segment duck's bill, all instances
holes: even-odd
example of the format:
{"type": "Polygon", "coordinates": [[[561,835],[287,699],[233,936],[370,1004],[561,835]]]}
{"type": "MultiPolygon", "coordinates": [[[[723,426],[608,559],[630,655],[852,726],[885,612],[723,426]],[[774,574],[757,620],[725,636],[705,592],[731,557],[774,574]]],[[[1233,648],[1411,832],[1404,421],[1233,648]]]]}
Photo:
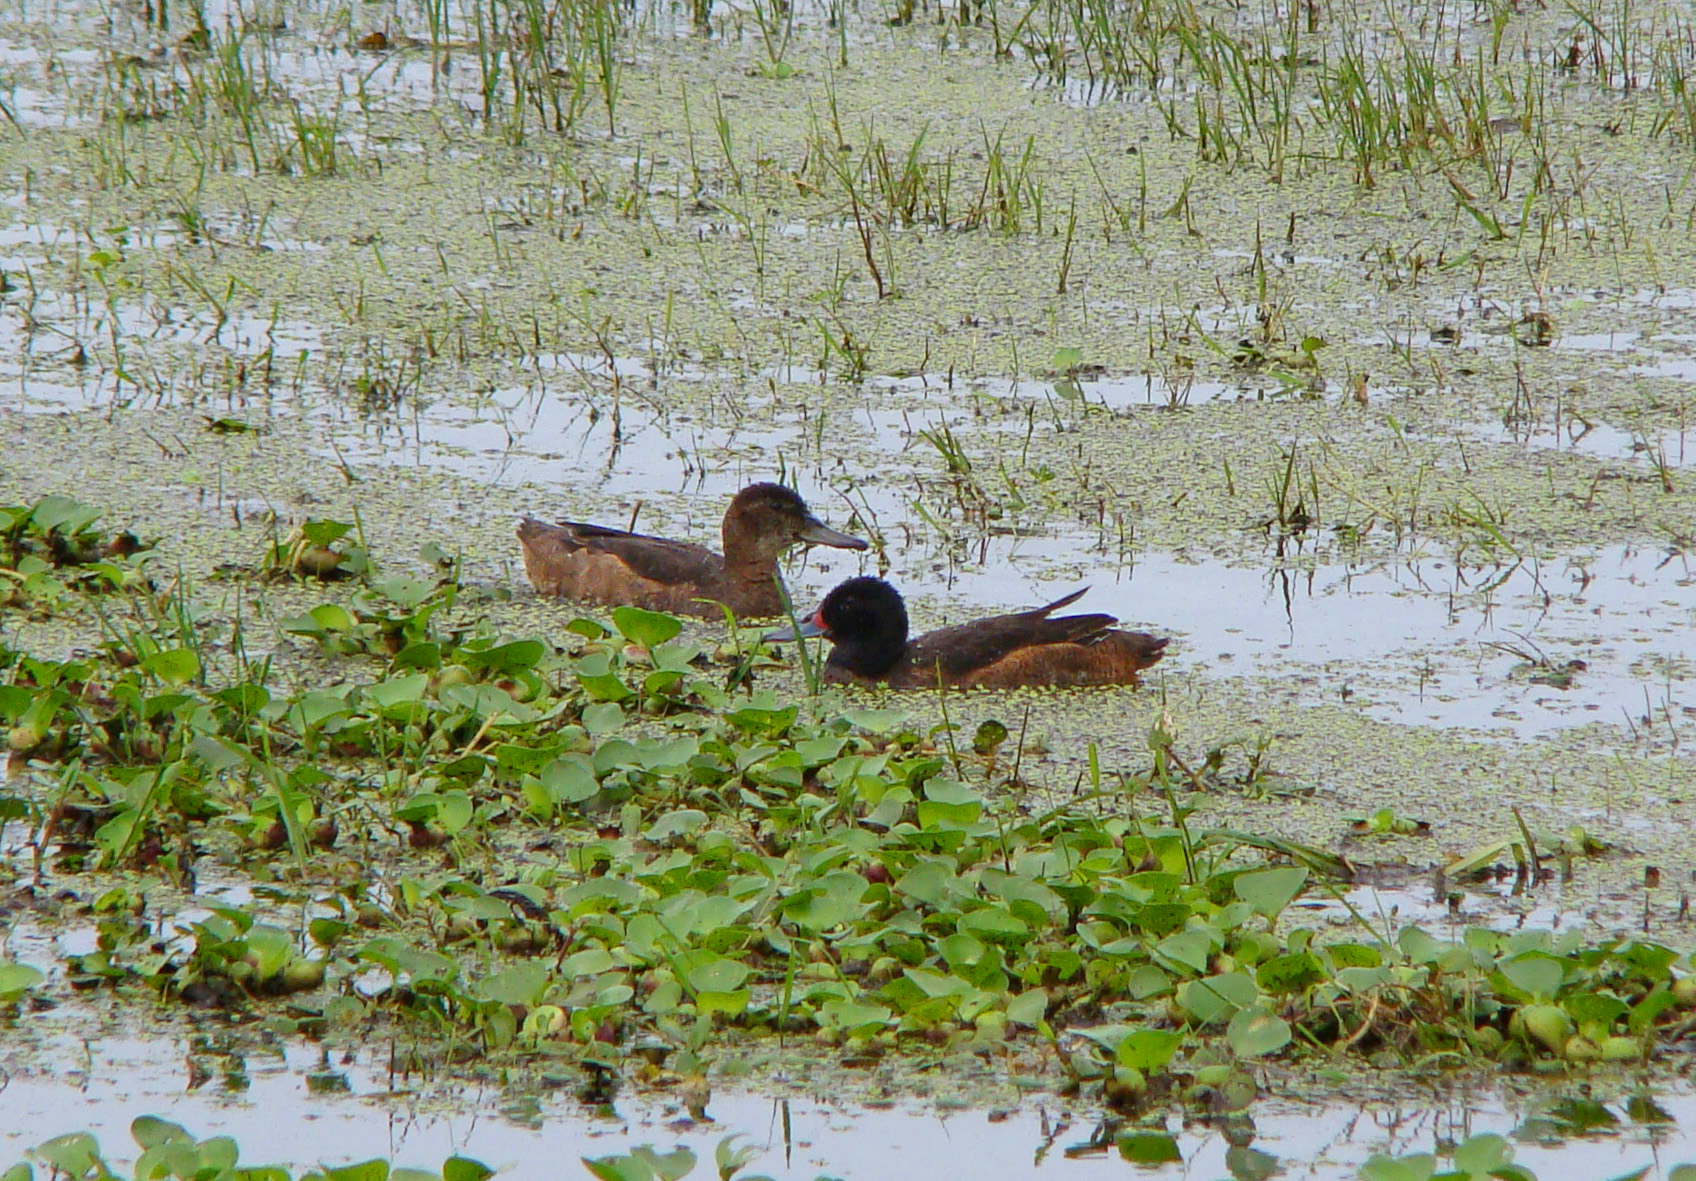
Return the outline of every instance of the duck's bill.
{"type": "Polygon", "coordinates": [[[867,541],[838,531],[827,526],[815,518],[809,517],[800,532],[800,539],[807,543],[851,550],[864,550],[870,548],[867,541]]]}
{"type": "Polygon", "coordinates": [[[824,629],[815,618],[806,618],[796,627],[785,628],[765,634],[761,639],[765,642],[790,642],[805,638],[816,638],[824,635],[824,629]]]}

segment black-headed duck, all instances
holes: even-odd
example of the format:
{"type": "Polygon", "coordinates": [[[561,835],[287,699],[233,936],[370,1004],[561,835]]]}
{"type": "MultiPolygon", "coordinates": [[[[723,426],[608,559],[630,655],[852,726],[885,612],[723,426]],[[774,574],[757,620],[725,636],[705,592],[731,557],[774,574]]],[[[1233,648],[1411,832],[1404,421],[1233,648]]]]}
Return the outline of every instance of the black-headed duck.
{"type": "MultiPolygon", "coordinates": [[[[831,590],[813,616],[802,623],[799,635],[824,637],[834,645],[824,667],[823,681],[837,683],[884,684],[897,688],[935,688],[940,684],[957,687],[1087,686],[1137,683],[1139,672],[1160,660],[1169,641],[1146,633],[1119,630],[1113,615],[1093,614],[1053,617],[1053,612],[1080,599],[1086,587],[1044,606],[934,630],[909,643],[905,602],[890,584],[874,577],[855,577],[831,590]]],[[[795,640],[794,630],[770,634],[772,640],[795,640]]]]}
{"type": "Polygon", "coordinates": [[[526,517],[518,528],[527,574],[536,591],[545,595],[712,618],[718,617],[721,602],[742,618],[780,615],[782,606],[777,584],[777,562],[782,553],[799,542],[864,551],[866,541],[829,528],[812,515],[798,493],[776,483],[757,483],[744,488],[732,500],[722,524],[723,555],[699,545],[576,522],[550,524],[526,517]]]}

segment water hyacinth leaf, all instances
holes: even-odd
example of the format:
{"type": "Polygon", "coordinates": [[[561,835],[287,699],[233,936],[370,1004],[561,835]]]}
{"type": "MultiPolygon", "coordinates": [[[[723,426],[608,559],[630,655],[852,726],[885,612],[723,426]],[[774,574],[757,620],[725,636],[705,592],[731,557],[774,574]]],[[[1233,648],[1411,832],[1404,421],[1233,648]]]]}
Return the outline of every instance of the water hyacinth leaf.
{"type": "Polygon", "coordinates": [[[378,1158],[345,1166],[324,1168],[322,1174],[324,1181],[388,1181],[390,1170],[390,1163],[384,1159],[378,1158]]]}
{"type": "Polygon", "coordinates": [[[1496,866],[1512,848],[1514,841],[1498,841],[1486,844],[1452,860],[1443,867],[1444,874],[1452,880],[1460,881],[1496,866]]]}
{"type": "Polygon", "coordinates": [[[803,740],[797,743],[795,749],[803,765],[809,768],[816,768],[834,760],[845,746],[845,740],[835,736],[824,736],[803,740]]]}
{"type": "Polygon", "coordinates": [[[320,520],[306,520],[299,528],[301,536],[315,546],[328,547],[352,531],[353,527],[350,523],[320,520]]]}
{"type": "Polygon", "coordinates": [[[1257,1007],[1240,1011],[1231,1019],[1226,1032],[1227,1039],[1234,1053],[1241,1057],[1254,1057],[1276,1052],[1288,1044],[1292,1035],[1290,1025],[1275,1014],[1257,1007]]]}
{"type": "Polygon", "coordinates": [[[1076,1030],[1078,1034],[1100,1046],[1110,1054],[1116,1054],[1119,1045],[1126,1039],[1142,1027],[1119,1023],[1115,1023],[1076,1030]]]}
{"type": "Polygon", "coordinates": [[[1640,1034],[1652,1026],[1663,1013],[1677,1004],[1675,995],[1663,985],[1658,985],[1656,989],[1633,1007],[1628,1022],[1628,1028],[1632,1034],[1640,1034]]]}
{"type": "Polygon", "coordinates": [[[544,657],[547,648],[539,640],[519,640],[480,650],[463,647],[458,650],[456,657],[470,668],[496,674],[510,674],[534,668],[544,657]]]}
{"type": "Polygon", "coordinates": [[[260,923],[253,926],[247,933],[248,956],[252,960],[261,979],[269,979],[275,976],[294,955],[294,945],[291,933],[273,925],[260,923]]]}
{"type": "Polygon", "coordinates": [[[610,952],[603,948],[587,948],[566,958],[560,965],[560,974],[567,978],[599,975],[613,970],[616,965],[616,961],[610,952]]]}
{"type": "Polygon", "coordinates": [[[657,670],[645,676],[641,682],[643,694],[649,696],[663,696],[675,693],[682,681],[682,673],[670,670],[657,670]]]}
{"type": "Polygon", "coordinates": [[[482,1162],[471,1158],[453,1156],[444,1161],[441,1177],[443,1181],[486,1181],[495,1175],[495,1170],[482,1162]]]}
{"type": "Polygon", "coordinates": [[[617,1155],[600,1158],[580,1158],[588,1172],[599,1181],[654,1181],[654,1172],[646,1162],[629,1155],[617,1155]]]}
{"type": "Polygon", "coordinates": [[[669,739],[644,740],[635,744],[636,759],[642,767],[648,770],[680,769],[686,767],[700,752],[700,739],[693,735],[682,735],[669,739]]]}
{"type": "Polygon", "coordinates": [[[1510,985],[1518,1000],[1546,1002],[1552,1000],[1566,978],[1566,968],[1559,959],[1540,953],[1528,953],[1503,962],[1498,969],[1498,975],[1510,985]]]}
{"type": "Polygon", "coordinates": [[[435,819],[450,836],[460,832],[469,824],[474,815],[474,801],[463,791],[455,790],[438,795],[435,819]]]}
{"type": "Polygon", "coordinates": [[[1154,949],[1157,954],[1171,963],[1196,975],[1206,972],[1216,941],[1204,930],[1197,928],[1187,928],[1161,940],[1154,949]]]}
{"type": "Polygon", "coordinates": [[[1169,992],[1172,987],[1171,978],[1156,965],[1146,964],[1133,969],[1125,981],[1125,990],[1132,999],[1143,1000],[1169,992]]]}
{"type": "Polygon", "coordinates": [[[894,1022],[894,1012],[888,1007],[880,1004],[842,999],[828,1000],[818,1006],[817,1017],[821,1028],[840,1030],[847,1034],[878,1031],[894,1022]]]}
{"type": "Polygon", "coordinates": [[[69,536],[85,531],[102,516],[99,510],[68,497],[48,494],[36,502],[29,514],[30,519],[43,533],[57,531],[64,535],[69,536]]]}
{"type": "Polygon", "coordinates": [[[535,710],[516,701],[511,694],[499,686],[488,684],[457,684],[444,687],[439,694],[442,704],[496,724],[513,724],[533,720],[536,716],[535,710]]]}
{"type": "Polygon", "coordinates": [[[25,992],[42,982],[46,975],[39,969],[31,965],[14,961],[0,962],[0,1002],[13,1003],[25,992]]]}
{"type": "Polygon", "coordinates": [[[1627,1016],[1630,1010],[1625,1001],[1610,993],[1595,992],[1591,993],[1575,993],[1565,998],[1562,1004],[1578,1024],[1595,1024],[1607,1029],[1627,1016]]]}
{"type": "Polygon", "coordinates": [[[979,724],[972,740],[972,748],[977,755],[986,756],[995,751],[1008,737],[1007,727],[998,720],[990,719],[979,724]]]}
{"type": "Polygon", "coordinates": [[[36,699],[36,692],[30,688],[18,685],[0,685],[0,720],[11,722],[18,720],[36,699]]]}
{"type": "Polygon", "coordinates": [[[1238,898],[1250,905],[1256,913],[1267,919],[1275,919],[1299,895],[1308,878],[1308,870],[1300,867],[1285,867],[1242,873],[1234,879],[1233,888],[1238,898]]]}
{"type": "Polygon", "coordinates": [[[950,967],[955,969],[970,968],[980,963],[989,950],[982,941],[968,934],[957,933],[937,941],[936,947],[950,967]]]}
{"type": "Polygon", "coordinates": [[[972,984],[957,977],[922,968],[907,968],[904,973],[905,978],[916,986],[927,996],[934,998],[953,998],[970,996],[978,991],[972,984]]]}
{"type": "Polygon", "coordinates": [[[782,907],[782,916],[805,930],[816,933],[831,930],[859,918],[866,908],[861,901],[868,883],[860,875],[845,871],[826,875],[812,888],[785,901],[782,907]]]}
{"type": "Polygon", "coordinates": [[[89,1177],[105,1177],[111,1175],[101,1156],[96,1138],[88,1133],[72,1133],[50,1139],[32,1150],[32,1155],[65,1175],[78,1178],[89,1177]]]}
{"type": "Polygon", "coordinates": [[[990,906],[974,910],[962,916],[956,925],[959,931],[974,935],[988,942],[1004,944],[1017,944],[1029,938],[1032,933],[1028,925],[1003,908],[990,906]]]}
{"type": "Polygon", "coordinates": [[[1115,1060],[1119,1065],[1133,1068],[1146,1072],[1154,1072],[1165,1068],[1184,1041],[1182,1032],[1170,1030],[1136,1029],[1120,1040],[1115,1050],[1115,1060]]]}
{"type": "Polygon", "coordinates": [[[1394,1158],[1383,1154],[1374,1154],[1361,1166],[1359,1174],[1361,1181],[1430,1181],[1437,1173],[1437,1159],[1430,1153],[1417,1153],[1398,1158],[1394,1158]]]}
{"type": "Polygon", "coordinates": [[[943,909],[952,901],[959,883],[958,877],[941,861],[924,861],[916,864],[896,882],[896,891],[934,908],[943,909]]]}
{"type": "Polygon", "coordinates": [[[620,702],[634,695],[629,686],[613,671],[612,658],[607,652],[588,652],[574,663],[574,674],[578,682],[590,696],[598,700],[620,702]]]}
{"type": "Polygon", "coordinates": [[[200,658],[191,648],[176,648],[153,653],[143,658],[139,666],[169,685],[178,686],[190,683],[200,676],[202,669],[200,658]]]}
{"type": "Polygon", "coordinates": [[[786,733],[799,715],[799,706],[780,707],[750,704],[725,715],[726,720],[739,729],[749,734],[773,737],[780,737],[786,733]]]}
{"type": "Polygon", "coordinates": [[[871,735],[886,735],[900,730],[909,726],[911,715],[908,711],[899,709],[857,709],[846,711],[840,716],[852,726],[871,735]]]}
{"type": "Polygon", "coordinates": [[[600,784],[592,768],[582,755],[572,754],[559,757],[543,768],[537,778],[552,799],[559,803],[576,804],[589,799],[599,792],[600,784]]]}
{"type": "Polygon", "coordinates": [[[473,784],[489,770],[489,761],[481,754],[468,754],[439,765],[438,771],[444,779],[450,779],[465,785],[473,784]]]}
{"type": "Polygon", "coordinates": [[[319,917],[311,920],[308,927],[309,937],[315,946],[326,949],[333,948],[347,933],[351,928],[350,924],[341,920],[319,917]]]}
{"type": "Polygon", "coordinates": [[[1261,988],[1270,994],[1285,995],[1299,992],[1325,979],[1327,974],[1321,960],[1311,952],[1302,952],[1276,956],[1259,965],[1256,971],[1256,979],[1261,988]]]}
{"type": "Polygon", "coordinates": [[[939,778],[932,778],[924,784],[925,797],[917,807],[919,826],[925,829],[973,825],[981,818],[984,806],[981,795],[967,785],[939,778]]]}
{"type": "Polygon", "coordinates": [[[371,962],[386,969],[398,978],[406,978],[414,982],[451,980],[457,975],[458,965],[454,960],[441,954],[416,948],[398,939],[384,936],[369,941],[359,952],[357,958],[371,962]]]}
{"type": "Polygon", "coordinates": [[[607,638],[611,633],[604,625],[595,620],[585,617],[576,617],[566,624],[565,631],[581,636],[591,641],[598,641],[607,638]]]}
{"type": "Polygon", "coordinates": [[[1413,964],[1429,964],[1435,962],[1443,953],[1445,946],[1422,929],[1415,926],[1404,927],[1397,935],[1396,940],[1397,949],[1413,964]]]}
{"type": "Polygon", "coordinates": [[[352,631],[357,625],[357,621],[353,615],[342,606],[335,604],[323,604],[310,610],[307,614],[319,630],[324,632],[341,631],[352,631]]]}
{"type": "Polygon", "coordinates": [[[1376,968],[1383,964],[1382,954],[1377,948],[1361,944],[1347,943],[1327,944],[1323,949],[1323,953],[1335,969],[1358,968],[1376,968]]]}
{"type": "Polygon", "coordinates": [[[393,662],[395,667],[434,671],[442,668],[442,645],[433,641],[421,641],[405,645],[394,657],[393,662]]]}
{"type": "Polygon", "coordinates": [[[1177,1002],[1200,1024],[1214,1024],[1229,1020],[1239,1012],[1252,1006],[1258,1001],[1260,993],[1255,981],[1244,973],[1232,972],[1187,982],[1178,989],[1177,1002]]]}
{"type": "Polygon", "coordinates": [[[551,979],[548,969],[544,964],[527,962],[497,972],[478,982],[475,989],[477,995],[484,999],[510,1005],[534,1005],[540,1001],[551,979]]]}
{"type": "Polygon", "coordinates": [[[581,719],[584,728],[592,735],[598,736],[615,732],[623,727],[626,719],[622,707],[615,701],[607,700],[588,706],[583,711],[581,719]]]}
{"type": "Polygon", "coordinates": [[[648,649],[652,649],[673,639],[681,633],[683,625],[680,620],[672,616],[631,606],[618,606],[613,613],[614,624],[621,635],[627,640],[648,649]]]}
{"type": "MultiPolygon", "coordinates": [[[[695,1154],[684,1146],[668,1153],[658,1153],[649,1146],[643,1145],[634,1149],[628,1157],[615,1157],[603,1159],[631,1161],[640,1166],[642,1172],[623,1172],[610,1175],[606,1181],[678,1181],[693,1171],[697,1162],[695,1154]]],[[[594,1163],[585,1158],[585,1163],[595,1172],[594,1163]]],[[[596,1177],[604,1176],[597,1172],[596,1177]]]]}
{"type": "Polygon", "coordinates": [[[656,842],[662,842],[680,836],[689,836],[701,830],[709,819],[706,812],[696,809],[677,809],[660,816],[643,834],[646,839],[656,842]]]}
{"type": "Polygon", "coordinates": [[[248,749],[220,736],[201,734],[196,736],[189,742],[189,751],[217,775],[256,763],[248,749]]]}
{"type": "Polygon", "coordinates": [[[674,936],[680,939],[696,935],[704,935],[735,925],[751,902],[722,895],[706,895],[693,890],[680,893],[664,900],[655,910],[655,915],[674,936]]]}
{"type": "Polygon", "coordinates": [[[683,957],[686,967],[684,980],[690,989],[698,993],[709,992],[728,993],[740,988],[751,972],[751,968],[737,961],[709,952],[695,952],[683,957]]]}
{"type": "Polygon", "coordinates": [[[1116,1142],[1121,1159],[1139,1165],[1156,1165],[1180,1162],[1183,1158],[1175,1137],[1165,1133],[1147,1132],[1121,1133],[1116,1142]]]}
{"type": "Polygon", "coordinates": [[[1194,910],[1189,906],[1179,903],[1156,903],[1142,907],[1135,912],[1132,919],[1138,930],[1151,937],[1159,938],[1181,930],[1194,910]]]}
{"type": "Polygon", "coordinates": [[[675,640],[658,645],[649,650],[649,655],[656,669],[671,672],[681,673],[686,672],[691,664],[700,659],[705,650],[702,645],[689,640],[675,640]]]}
{"type": "Polygon", "coordinates": [[[1395,978],[1387,967],[1349,967],[1335,973],[1333,979],[1336,984],[1351,993],[1360,994],[1390,983],[1395,978]]]}
{"type": "Polygon", "coordinates": [[[1027,1026],[1034,1027],[1046,1017],[1050,997],[1044,988],[1030,988],[1010,999],[1005,1007],[1008,1020],[1027,1026]]]}
{"type": "Polygon", "coordinates": [[[1497,1171],[1511,1164],[1514,1154],[1512,1145],[1505,1137],[1492,1133],[1483,1133],[1471,1136],[1455,1148],[1453,1159],[1455,1166],[1470,1176],[1498,1176],[1497,1171]]]}
{"type": "Polygon", "coordinates": [[[144,1115],[136,1118],[130,1126],[130,1133],[137,1146],[146,1149],[159,1147],[174,1142],[193,1142],[192,1137],[183,1126],[156,1116],[144,1115]]]}
{"type": "Polygon", "coordinates": [[[1632,943],[1619,954],[1636,972],[1652,980],[1669,980],[1672,966],[1680,956],[1672,948],[1642,941],[1632,943]]]}
{"type": "Polygon", "coordinates": [[[622,739],[608,739],[603,741],[595,748],[592,758],[592,765],[597,775],[603,778],[611,772],[624,768],[640,765],[634,744],[622,739]]]}
{"type": "MultiPolygon", "coordinates": [[[[631,908],[641,903],[646,896],[642,887],[633,882],[610,877],[591,878],[559,892],[556,899],[559,905],[570,913],[581,907],[585,911],[601,909],[601,905],[617,908],[631,908]]],[[[633,920],[627,938],[633,946],[637,941],[638,925],[633,920]]],[[[651,926],[654,921],[652,916],[638,916],[651,926]]]]}
{"type": "Polygon", "coordinates": [[[746,1011],[752,999],[751,991],[746,988],[729,992],[710,990],[697,993],[695,999],[697,1013],[703,1017],[710,1017],[716,1014],[723,1014],[729,1017],[738,1017],[746,1011]]]}
{"type": "MultiPolygon", "coordinates": [[[[407,611],[416,611],[435,591],[438,585],[428,580],[398,575],[375,580],[371,583],[370,589],[407,611]]],[[[452,561],[433,542],[424,547],[425,552],[421,555],[426,562],[433,565],[442,560],[452,561]]]]}

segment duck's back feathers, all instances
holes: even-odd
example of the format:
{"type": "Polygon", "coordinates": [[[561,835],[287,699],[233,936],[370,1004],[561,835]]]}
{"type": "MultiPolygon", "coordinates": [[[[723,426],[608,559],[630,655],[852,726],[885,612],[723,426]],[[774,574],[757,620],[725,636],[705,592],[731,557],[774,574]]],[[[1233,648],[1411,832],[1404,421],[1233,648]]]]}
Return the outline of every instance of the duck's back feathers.
{"type": "Polygon", "coordinates": [[[518,529],[530,582],[544,595],[632,605],[658,610],[704,616],[718,614],[712,604],[692,602],[697,596],[710,595],[724,579],[723,559],[704,546],[577,522],[550,524],[526,517],[518,529]]]}
{"type": "Polygon", "coordinates": [[[1083,645],[1098,639],[1117,622],[1115,616],[1099,613],[1053,618],[1052,613],[1076,601],[1088,590],[1087,586],[1043,607],[973,621],[938,629],[922,636],[908,647],[909,663],[929,670],[939,667],[951,683],[976,683],[972,679],[1023,653],[1027,664],[1030,652],[1058,645],[1083,645]]]}
{"type": "MultiPolygon", "coordinates": [[[[1027,686],[1070,687],[1137,683],[1140,672],[1158,662],[1169,640],[1140,632],[1125,632],[1103,625],[1082,636],[1021,644],[1004,649],[998,656],[973,663],[968,669],[943,659],[931,660],[916,644],[910,654],[908,673],[914,686],[936,684],[935,669],[940,666],[946,683],[961,687],[1004,688],[1027,686]]],[[[1105,615],[1079,618],[1112,619],[1105,615]]]]}

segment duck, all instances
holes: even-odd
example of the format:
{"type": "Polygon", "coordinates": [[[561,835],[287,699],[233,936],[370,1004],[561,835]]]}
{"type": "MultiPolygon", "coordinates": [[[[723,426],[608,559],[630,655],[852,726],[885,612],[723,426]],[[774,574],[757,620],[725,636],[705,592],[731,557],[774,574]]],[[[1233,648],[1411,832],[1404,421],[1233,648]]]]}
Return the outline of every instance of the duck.
{"type": "Polygon", "coordinates": [[[1116,628],[1117,618],[1101,613],[1054,617],[1055,612],[1076,602],[1090,589],[1086,586],[1044,606],[933,630],[909,642],[906,607],[899,591],[882,579],[862,575],[841,583],[825,597],[817,611],[797,627],[766,635],[767,640],[779,641],[818,636],[834,644],[820,678],[826,683],[881,684],[896,688],[968,688],[1061,687],[1136,684],[1140,672],[1161,660],[1169,639],[1116,628]]]}
{"type": "Polygon", "coordinates": [[[796,543],[816,544],[851,550],[867,550],[867,541],[828,527],[815,517],[799,494],[782,484],[761,482],[745,487],[732,499],[722,523],[723,554],[696,544],[577,522],[548,523],[526,516],[517,529],[529,581],[544,596],[584,600],[611,606],[624,605],[705,618],[718,618],[721,604],[740,617],[771,617],[785,611],[778,585],[777,559],[796,543]]]}

